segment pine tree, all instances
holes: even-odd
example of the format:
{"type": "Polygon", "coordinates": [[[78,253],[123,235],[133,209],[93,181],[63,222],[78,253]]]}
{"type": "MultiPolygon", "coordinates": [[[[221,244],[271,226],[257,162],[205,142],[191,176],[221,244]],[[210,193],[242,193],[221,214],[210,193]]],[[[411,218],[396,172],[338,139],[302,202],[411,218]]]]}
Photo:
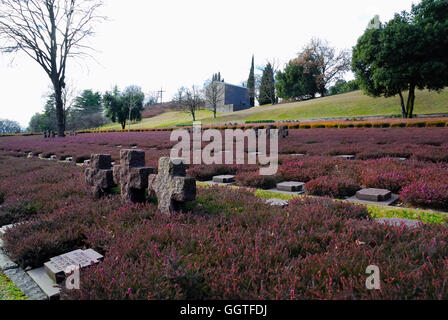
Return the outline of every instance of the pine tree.
{"type": "Polygon", "coordinates": [[[271,104],[275,104],[276,100],[275,86],[274,73],[272,66],[269,62],[264,69],[260,86],[259,98],[258,98],[260,105],[271,104]]]}
{"type": "Polygon", "coordinates": [[[250,105],[252,107],[256,106],[255,105],[255,72],[254,59],[254,55],[252,58],[252,63],[249,77],[247,83],[247,88],[249,89],[250,105]]]}

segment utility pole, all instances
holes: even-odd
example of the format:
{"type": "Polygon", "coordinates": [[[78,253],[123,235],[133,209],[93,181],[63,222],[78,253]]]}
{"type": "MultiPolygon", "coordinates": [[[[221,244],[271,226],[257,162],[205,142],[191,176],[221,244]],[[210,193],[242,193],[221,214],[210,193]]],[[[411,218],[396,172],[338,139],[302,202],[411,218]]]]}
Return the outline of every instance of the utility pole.
{"type": "Polygon", "coordinates": [[[157,92],[160,94],[161,104],[163,104],[163,93],[167,91],[162,90],[164,89],[162,87],[160,91],[157,92]]]}

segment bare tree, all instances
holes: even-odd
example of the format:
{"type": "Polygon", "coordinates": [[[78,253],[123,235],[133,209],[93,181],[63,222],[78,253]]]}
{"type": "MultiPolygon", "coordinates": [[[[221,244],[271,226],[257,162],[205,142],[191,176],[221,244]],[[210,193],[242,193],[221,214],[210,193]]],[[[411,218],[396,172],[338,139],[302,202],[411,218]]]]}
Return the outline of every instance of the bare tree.
{"type": "Polygon", "coordinates": [[[19,123],[15,121],[6,119],[0,119],[0,134],[10,134],[19,133],[22,131],[21,127],[19,123]]]}
{"type": "Polygon", "coordinates": [[[322,97],[326,95],[328,86],[333,83],[342,78],[345,73],[350,70],[351,58],[350,52],[346,50],[336,51],[336,49],[330,46],[326,40],[316,39],[312,39],[310,43],[306,46],[296,59],[292,60],[294,64],[300,65],[305,67],[305,71],[313,73],[317,71],[318,75],[316,80],[318,89],[322,97]]]}
{"type": "Polygon", "coordinates": [[[196,112],[200,110],[204,105],[204,100],[202,97],[202,92],[196,86],[192,86],[191,90],[190,88],[181,87],[175,95],[173,101],[179,109],[191,115],[194,121],[196,121],[196,112]]]}
{"type": "Polygon", "coordinates": [[[220,103],[224,104],[225,85],[220,81],[212,81],[204,88],[205,94],[205,103],[212,107],[212,110],[214,114],[214,118],[216,118],[217,112],[217,107],[220,103]]]}
{"type": "Polygon", "coordinates": [[[105,18],[95,14],[102,5],[102,0],[0,0],[0,52],[8,53],[23,52],[39,64],[50,78],[55,94],[58,128],[58,136],[63,137],[65,132],[63,90],[66,86],[66,70],[68,58],[84,56],[90,56],[88,52],[91,48],[85,44],[85,40],[93,34],[93,25],[105,18]]]}

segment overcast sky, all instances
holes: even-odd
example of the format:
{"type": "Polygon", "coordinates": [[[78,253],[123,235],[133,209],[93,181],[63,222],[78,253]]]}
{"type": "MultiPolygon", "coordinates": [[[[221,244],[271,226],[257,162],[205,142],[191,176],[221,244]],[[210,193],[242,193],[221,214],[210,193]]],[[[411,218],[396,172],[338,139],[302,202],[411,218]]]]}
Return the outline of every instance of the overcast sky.
{"type": "MultiPolygon", "coordinates": [[[[334,47],[351,49],[362,34],[371,18],[378,13],[382,22],[392,18],[394,13],[411,8],[413,0],[319,0],[310,1],[294,0],[149,0],[106,0],[102,12],[110,18],[96,29],[97,34],[90,41],[97,51],[93,54],[97,61],[91,60],[75,62],[71,61],[68,70],[69,81],[79,90],[91,88],[101,91],[110,90],[115,84],[122,88],[133,84],[141,86],[145,93],[162,89],[166,90],[164,102],[182,86],[201,85],[214,73],[220,71],[226,82],[237,84],[248,79],[251,57],[255,54],[255,64],[262,66],[268,59],[277,58],[282,65],[295,56],[300,49],[314,37],[328,40],[334,47]]],[[[12,62],[11,56],[0,55],[0,117],[15,120],[25,127],[33,114],[43,109],[45,93],[49,91],[49,78],[36,63],[23,55],[17,55],[12,62]]]]}

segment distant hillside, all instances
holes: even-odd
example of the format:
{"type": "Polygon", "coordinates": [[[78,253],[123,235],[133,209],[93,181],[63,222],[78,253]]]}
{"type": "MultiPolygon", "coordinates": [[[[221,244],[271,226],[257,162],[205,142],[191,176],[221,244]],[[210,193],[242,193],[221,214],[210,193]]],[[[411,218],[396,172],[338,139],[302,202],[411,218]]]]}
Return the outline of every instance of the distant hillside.
{"type": "MultiPolygon", "coordinates": [[[[399,115],[401,111],[399,97],[389,98],[372,98],[365,95],[360,91],[356,91],[350,93],[315,99],[307,101],[276,105],[260,106],[249,109],[228,114],[220,114],[215,120],[211,111],[200,111],[197,118],[206,124],[236,122],[264,120],[298,120],[322,118],[343,117],[351,118],[365,116],[386,116],[399,115]]],[[[448,113],[448,88],[439,94],[435,92],[423,91],[418,91],[415,104],[415,114],[448,113]]],[[[171,111],[158,114],[148,119],[143,119],[142,122],[132,125],[132,128],[146,128],[170,126],[191,123],[191,116],[185,113],[178,111],[171,111]]],[[[111,124],[104,127],[111,129],[118,129],[119,125],[111,124]]]]}

